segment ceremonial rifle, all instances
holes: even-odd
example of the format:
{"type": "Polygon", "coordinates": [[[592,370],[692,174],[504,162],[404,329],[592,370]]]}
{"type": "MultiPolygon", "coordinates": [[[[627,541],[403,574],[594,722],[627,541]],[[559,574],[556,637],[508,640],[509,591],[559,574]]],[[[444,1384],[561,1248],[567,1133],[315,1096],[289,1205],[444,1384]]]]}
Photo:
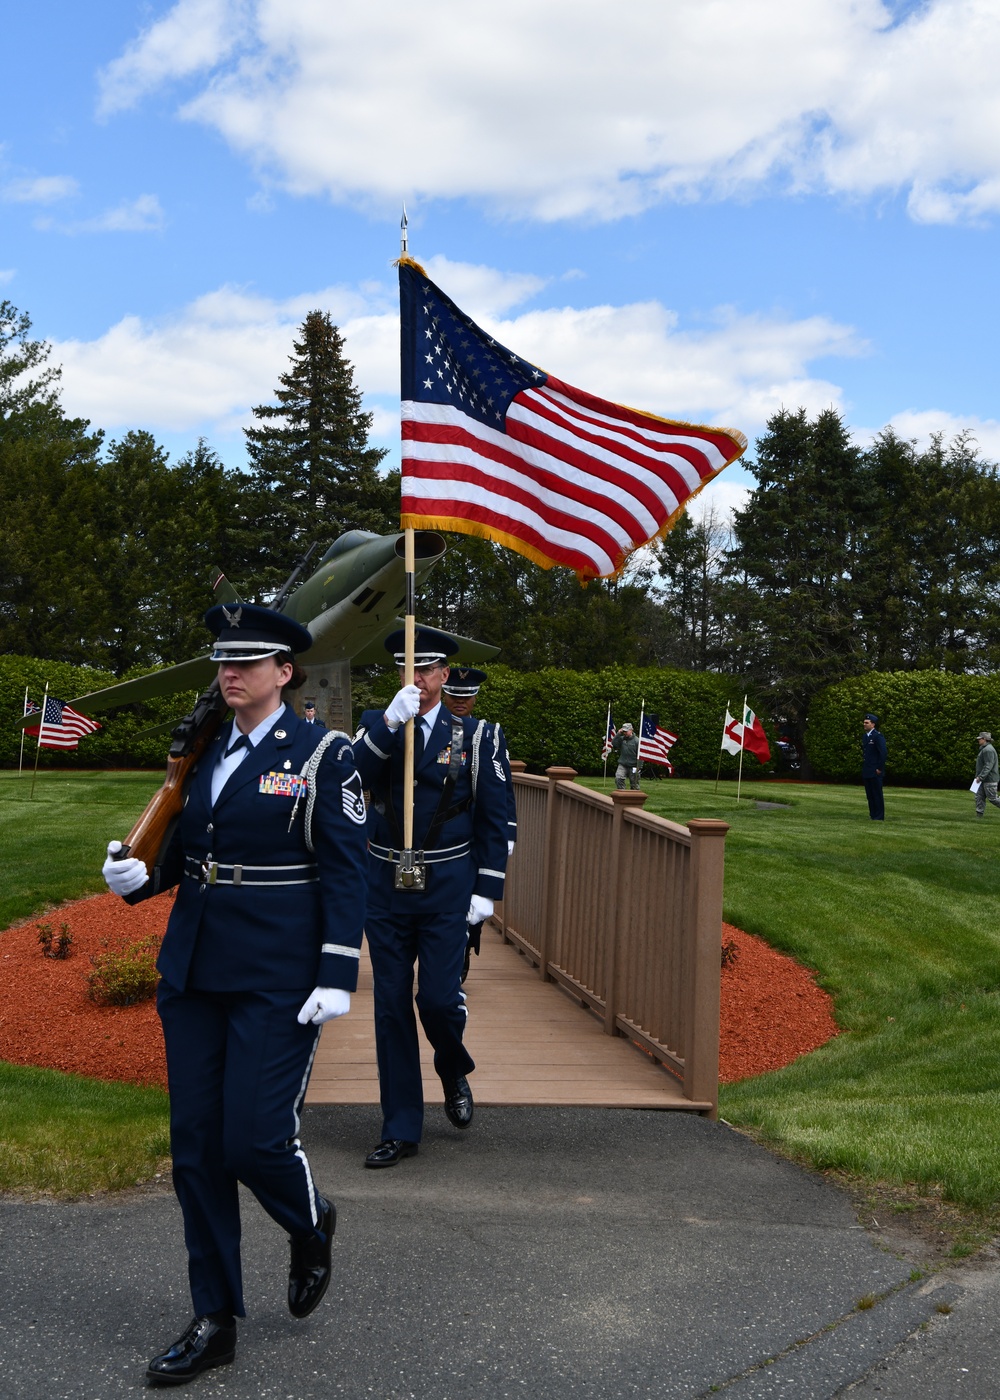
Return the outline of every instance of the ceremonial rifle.
{"type": "Polygon", "coordinates": [[[119,860],[132,856],[144,861],[150,874],[162,861],[184,805],[186,779],[201,755],[218,731],[228,710],[216,680],[197,700],[193,709],[172,731],[173,740],[168,753],[166,776],[160,789],[154,794],[114,859],[119,860]]]}
{"type": "MultiPolygon", "coordinates": [[[[113,860],[135,857],[144,861],[150,874],[162,862],[184,805],[186,780],[202,754],[219,730],[229,707],[222,697],[217,679],[198,699],[193,709],[172,731],[172,743],[168,753],[166,776],[161,788],[154,794],[113,860]]],[[[294,585],[317,547],[315,543],[297,561],[292,573],[269,605],[273,611],[282,611],[294,585]]]]}

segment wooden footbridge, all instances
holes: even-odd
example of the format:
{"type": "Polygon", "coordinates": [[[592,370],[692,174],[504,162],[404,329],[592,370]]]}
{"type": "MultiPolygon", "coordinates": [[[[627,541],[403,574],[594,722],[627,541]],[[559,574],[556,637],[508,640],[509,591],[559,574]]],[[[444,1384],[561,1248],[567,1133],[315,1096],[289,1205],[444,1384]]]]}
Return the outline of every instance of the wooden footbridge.
{"type": "MultiPolygon", "coordinates": [[[[686,828],[641,811],[645,794],[619,791],[608,797],[575,784],[573,769],[551,768],[544,777],[515,773],[520,837],[508,871],[507,898],[483,934],[481,957],[474,957],[466,988],[470,1016],[465,1040],[478,1066],[472,1084],[479,1105],[562,1105],[674,1109],[716,1116],[718,1072],[720,947],[725,822],[693,821],[686,828]]],[[[325,1026],[306,1098],[309,1103],[378,1104],[378,1085],[373,1026],[371,965],[363,951],[359,985],[350,1016],[325,1026]]],[[[428,1103],[443,1102],[429,1047],[422,1039],[425,1093],[428,1103]]]]}

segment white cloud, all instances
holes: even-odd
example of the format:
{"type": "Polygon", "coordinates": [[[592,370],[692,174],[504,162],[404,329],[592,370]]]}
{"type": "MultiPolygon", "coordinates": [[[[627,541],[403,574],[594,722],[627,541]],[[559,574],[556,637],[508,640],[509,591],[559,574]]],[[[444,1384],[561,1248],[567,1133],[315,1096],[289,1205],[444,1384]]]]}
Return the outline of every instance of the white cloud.
{"type": "Polygon", "coordinates": [[[0,196],[6,201],[15,203],[50,204],[72,196],[78,192],[79,186],[75,178],[67,176],[39,176],[18,178],[6,184],[0,192],[0,196]]]}
{"type": "MultiPolygon", "coordinates": [[[[449,290],[466,289],[459,302],[503,343],[580,387],[668,416],[737,427],[752,435],[782,403],[816,410],[843,402],[839,386],[809,374],[809,362],[819,357],[861,354],[865,348],[848,328],[818,316],[798,321],[721,310],[704,329],[680,328],[675,314],[657,302],[583,308],[511,311],[542,284],[535,278],[432,258],[431,264],[449,290]]],[[[54,360],[62,363],[65,408],[113,431],[124,427],[234,435],[250,420],[251,405],[271,400],[278,376],[286,368],[294,332],[309,309],[326,308],[340,327],[368,407],[376,412],[375,432],[390,442],[398,432],[398,317],[389,287],[368,285],[363,289],[332,287],[278,302],[236,287],[220,287],[161,322],[127,316],[94,341],[65,341],[54,346],[54,360]]]]}
{"type": "Polygon", "coordinates": [[[181,78],[197,82],[184,115],[207,123],[295,192],[396,205],[400,196],[471,197],[542,219],[618,217],[666,198],[692,199],[774,186],[858,196],[904,191],[913,218],[937,223],[983,218],[1000,209],[1000,9],[993,0],[926,0],[895,19],[893,7],[876,0],[637,0],[612,8],[603,0],[509,0],[502,8],[426,0],[418,15],[401,0],[354,7],[313,0],[182,0],[147,30],[103,74],[103,109],[123,109],[166,81],[181,78]]]}
{"type": "Polygon", "coordinates": [[[210,68],[228,55],[236,46],[246,6],[237,0],[179,0],[166,16],[148,27],[101,75],[99,112],[104,116],[129,107],[144,93],[165,80],[186,76],[210,68]]]}
{"type": "Polygon", "coordinates": [[[143,194],[132,200],[126,200],[94,217],[67,223],[59,223],[47,216],[35,220],[35,227],[43,231],[54,231],[71,235],[100,232],[145,232],[162,230],[166,221],[164,213],[156,194],[143,194]]]}
{"type": "MultiPolygon", "coordinates": [[[[981,457],[993,461],[1000,461],[1000,421],[969,416],[963,417],[944,410],[931,409],[918,411],[906,410],[893,414],[888,423],[902,439],[916,441],[919,448],[926,448],[934,435],[941,434],[946,444],[962,433],[969,432],[978,447],[981,457]]],[[[866,444],[873,440],[877,430],[859,429],[854,435],[859,441],[866,444]]]]}
{"type": "Polygon", "coordinates": [[[0,284],[5,284],[13,279],[16,274],[16,269],[0,269],[0,284]]]}

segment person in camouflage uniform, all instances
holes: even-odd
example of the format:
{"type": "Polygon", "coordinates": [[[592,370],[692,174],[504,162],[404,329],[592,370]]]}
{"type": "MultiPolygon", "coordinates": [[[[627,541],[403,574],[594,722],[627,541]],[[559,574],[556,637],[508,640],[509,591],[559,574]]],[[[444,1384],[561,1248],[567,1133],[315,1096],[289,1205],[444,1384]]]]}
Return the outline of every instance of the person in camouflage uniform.
{"type": "Polygon", "coordinates": [[[980,783],[975,795],[976,817],[983,818],[987,801],[1000,808],[1000,800],[997,795],[998,780],[1000,782],[1000,763],[989,732],[985,731],[978,734],[979,752],[977,757],[975,777],[980,783]]]}
{"type": "Polygon", "coordinates": [[[618,761],[615,776],[615,785],[617,789],[625,789],[628,784],[633,790],[639,790],[639,737],[634,733],[633,726],[629,723],[625,723],[612,740],[612,749],[618,761]]]}

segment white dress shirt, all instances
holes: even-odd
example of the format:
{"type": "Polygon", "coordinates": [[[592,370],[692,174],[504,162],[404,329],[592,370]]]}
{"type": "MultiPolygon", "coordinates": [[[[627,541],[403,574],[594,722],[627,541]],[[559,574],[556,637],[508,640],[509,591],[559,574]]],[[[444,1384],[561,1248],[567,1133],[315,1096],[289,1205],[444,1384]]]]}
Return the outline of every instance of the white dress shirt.
{"type": "MultiPolygon", "coordinates": [[[[244,745],[226,757],[226,749],[239,738],[239,732],[234,721],[227,745],[223,748],[212,775],[211,793],[212,805],[215,805],[222,790],[232,773],[236,771],[248,752],[244,745]]],[[[270,731],[285,709],[284,702],[246,736],[251,747],[255,747],[270,731]]]]}

